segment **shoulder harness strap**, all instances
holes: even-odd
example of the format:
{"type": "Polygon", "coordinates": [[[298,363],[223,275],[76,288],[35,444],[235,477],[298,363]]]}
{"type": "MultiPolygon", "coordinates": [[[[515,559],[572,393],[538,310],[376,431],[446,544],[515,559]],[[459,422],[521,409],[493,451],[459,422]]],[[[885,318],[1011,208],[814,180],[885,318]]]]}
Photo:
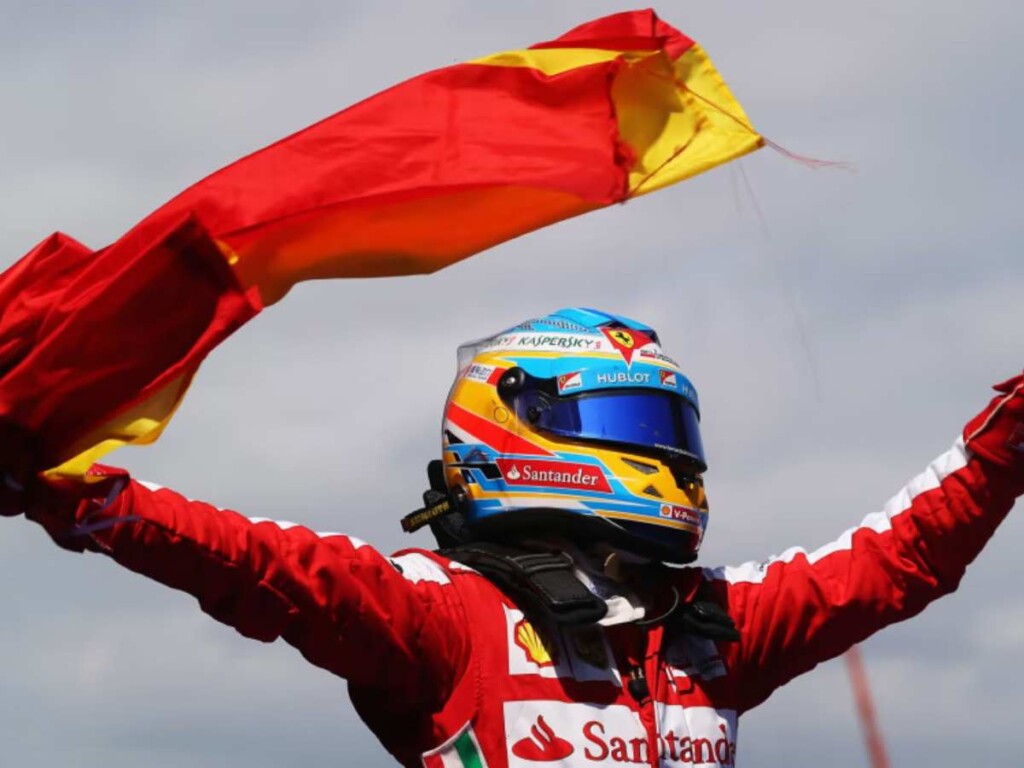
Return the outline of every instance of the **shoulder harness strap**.
{"type": "Polygon", "coordinates": [[[693,600],[681,606],[674,617],[669,619],[687,634],[724,642],[739,642],[740,635],[734,621],[727,611],[715,601],[706,582],[702,581],[693,600]]]}

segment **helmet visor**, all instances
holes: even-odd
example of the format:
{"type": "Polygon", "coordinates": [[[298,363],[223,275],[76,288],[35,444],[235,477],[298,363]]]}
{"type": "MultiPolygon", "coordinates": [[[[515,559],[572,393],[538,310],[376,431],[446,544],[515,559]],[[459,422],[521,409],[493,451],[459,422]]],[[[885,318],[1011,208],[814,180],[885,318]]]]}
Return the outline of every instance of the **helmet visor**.
{"type": "Polygon", "coordinates": [[[696,464],[702,472],[707,467],[699,430],[699,416],[690,402],[678,394],[640,389],[620,389],[583,393],[571,396],[555,396],[538,385],[540,380],[528,378],[525,386],[512,396],[510,404],[521,421],[542,432],[576,440],[619,444],[696,464]]]}

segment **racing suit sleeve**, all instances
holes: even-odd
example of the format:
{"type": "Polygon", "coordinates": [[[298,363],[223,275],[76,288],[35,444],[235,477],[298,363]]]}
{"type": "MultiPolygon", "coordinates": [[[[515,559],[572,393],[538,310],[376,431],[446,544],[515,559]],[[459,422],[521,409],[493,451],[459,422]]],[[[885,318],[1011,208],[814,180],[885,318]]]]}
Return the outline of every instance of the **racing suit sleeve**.
{"type": "Polygon", "coordinates": [[[968,565],[973,561],[1024,489],[1024,377],[1019,376],[995,388],[1001,393],[968,425],[949,451],[938,458],[887,503],[882,512],[873,514],[833,542],[813,552],[792,549],[767,561],[704,571],[704,575],[737,624],[742,639],[728,653],[739,682],[739,709],[744,712],[763,702],[779,686],[842,652],[889,624],[914,616],[933,600],[956,589],[968,565]]]}
{"type": "Polygon", "coordinates": [[[184,497],[172,491],[131,480],[122,470],[94,468],[91,479],[111,492],[107,499],[89,499],[75,504],[73,513],[52,502],[30,513],[65,548],[103,552],[127,568],[197,597],[202,610],[246,636],[268,642],[282,637],[312,663],[349,680],[353,684],[380,690],[398,711],[422,710],[443,704],[468,663],[469,643],[461,602],[442,568],[424,555],[411,554],[390,560],[354,537],[331,533],[318,533],[296,524],[253,519],[184,497]]]}

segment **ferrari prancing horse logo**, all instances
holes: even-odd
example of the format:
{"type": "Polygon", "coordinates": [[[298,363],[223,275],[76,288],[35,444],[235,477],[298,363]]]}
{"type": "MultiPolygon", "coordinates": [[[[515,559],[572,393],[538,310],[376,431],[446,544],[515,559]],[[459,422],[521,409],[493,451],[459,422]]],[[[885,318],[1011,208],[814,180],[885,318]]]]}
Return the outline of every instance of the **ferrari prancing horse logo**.
{"type": "Polygon", "coordinates": [[[620,345],[626,348],[632,349],[634,345],[634,340],[632,336],[629,332],[621,330],[614,330],[610,332],[610,337],[618,341],[620,345]]]}
{"type": "Polygon", "coordinates": [[[651,336],[644,332],[630,329],[614,328],[610,329],[602,328],[602,332],[606,338],[624,359],[627,365],[631,364],[634,351],[654,342],[651,336]]]}

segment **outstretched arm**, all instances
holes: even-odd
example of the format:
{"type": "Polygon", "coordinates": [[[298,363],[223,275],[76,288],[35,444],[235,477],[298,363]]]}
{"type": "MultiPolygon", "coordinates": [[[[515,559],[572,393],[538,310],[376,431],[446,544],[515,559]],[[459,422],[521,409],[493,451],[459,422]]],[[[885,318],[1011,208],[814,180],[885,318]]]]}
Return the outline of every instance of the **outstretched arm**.
{"type": "Polygon", "coordinates": [[[882,512],[872,514],[837,540],[813,552],[795,548],[765,562],[705,571],[739,627],[742,640],[732,652],[740,681],[742,711],[760,704],[778,687],[888,625],[913,616],[933,600],[956,589],[960,579],[1024,489],[1024,377],[1019,376],[997,387],[1000,394],[968,425],[949,451],[938,458],[887,503],[882,512]]]}
{"type": "Polygon", "coordinates": [[[186,498],[170,490],[132,481],[122,471],[97,467],[94,477],[112,496],[69,505],[50,501],[30,513],[65,547],[103,552],[125,567],[197,597],[203,610],[246,636],[269,642],[281,637],[300,650],[308,660],[360,686],[377,688],[390,695],[397,710],[416,710],[443,702],[466,666],[469,650],[461,604],[442,568],[423,556],[410,554],[392,561],[358,539],[335,533],[320,533],[289,523],[253,519],[186,498]]]}

